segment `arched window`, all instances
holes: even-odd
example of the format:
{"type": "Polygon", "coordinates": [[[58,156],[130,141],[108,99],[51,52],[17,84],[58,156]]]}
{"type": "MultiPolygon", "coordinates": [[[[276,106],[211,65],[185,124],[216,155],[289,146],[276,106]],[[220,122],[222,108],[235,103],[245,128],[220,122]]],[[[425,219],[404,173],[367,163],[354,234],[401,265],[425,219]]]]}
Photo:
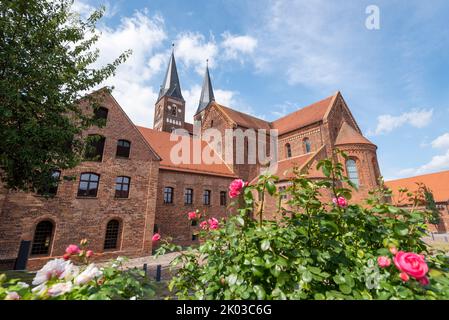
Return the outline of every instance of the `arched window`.
{"type": "Polygon", "coordinates": [[[80,181],[79,185],[78,194],[76,194],[80,197],[96,197],[98,189],[100,175],[93,173],[82,173],[80,177],[80,181]]]}
{"type": "Polygon", "coordinates": [[[346,162],[346,168],[348,177],[352,183],[354,183],[358,188],[359,184],[359,179],[357,167],[356,162],[354,159],[348,159],[346,162]]]}
{"type": "Polygon", "coordinates": [[[118,140],[117,145],[116,156],[119,157],[125,158],[129,158],[131,141],[125,140],[118,140]]]}
{"type": "Polygon", "coordinates": [[[291,147],[289,143],[288,142],[285,146],[285,154],[287,158],[290,158],[292,156],[291,151],[291,147]]]}
{"type": "Polygon", "coordinates": [[[306,137],[303,141],[303,142],[305,153],[310,153],[311,151],[311,143],[309,139],[307,138],[306,137]]]}
{"type": "Polygon", "coordinates": [[[117,249],[118,239],[119,241],[120,229],[120,223],[119,221],[114,219],[109,221],[106,227],[105,240],[104,245],[104,249],[107,250],[113,249],[117,249]]]}
{"type": "Polygon", "coordinates": [[[50,250],[49,250],[51,245],[53,233],[53,222],[46,220],[38,223],[35,230],[31,251],[31,255],[48,255],[50,250]]]}

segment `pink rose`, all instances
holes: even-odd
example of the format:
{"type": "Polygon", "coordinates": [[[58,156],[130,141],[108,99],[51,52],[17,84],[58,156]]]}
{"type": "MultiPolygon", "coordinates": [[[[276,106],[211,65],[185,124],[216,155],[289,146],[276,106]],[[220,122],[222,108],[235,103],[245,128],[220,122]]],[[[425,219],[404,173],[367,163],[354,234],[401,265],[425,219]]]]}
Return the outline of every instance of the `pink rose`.
{"type": "Polygon", "coordinates": [[[424,277],[428,271],[428,267],[423,255],[419,255],[415,253],[399,251],[394,258],[394,263],[397,268],[402,272],[416,279],[420,279],[424,277]]]}
{"type": "Polygon", "coordinates": [[[65,252],[70,255],[73,254],[78,254],[80,251],[79,247],[76,245],[72,244],[67,247],[65,252]]]}
{"type": "Polygon", "coordinates": [[[155,242],[159,241],[161,238],[160,234],[159,233],[155,233],[152,238],[152,241],[155,242]]]}
{"type": "Polygon", "coordinates": [[[422,286],[427,286],[429,284],[429,280],[428,277],[424,276],[426,277],[423,277],[418,280],[419,282],[422,286]]]}
{"type": "Polygon", "coordinates": [[[333,203],[342,208],[346,208],[348,205],[347,201],[344,197],[340,196],[337,198],[333,198],[333,203]]]}
{"type": "Polygon", "coordinates": [[[206,221],[202,221],[200,224],[200,228],[204,230],[206,230],[208,227],[208,222],[206,221]]]}
{"type": "Polygon", "coordinates": [[[229,194],[230,198],[234,198],[238,197],[242,190],[247,184],[241,179],[235,179],[229,186],[229,194]]]}
{"type": "Polygon", "coordinates": [[[396,255],[397,253],[398,252],[396,247],[390,247],[389,250],[391,254],[396,255]]]}
{"type": "Polygon", "coordinates": [[[208,220],[209,228],[213,230],[214,230],[218,229],[219,223],[217,219],[216,218],[212,218],[208,220]]]}
{"type": "Polygon", "coordinates": [[[401,280],[404,280],[402,281],[407,282],[409,279],[409,275],[408,277],[407,273],[403,272],[401,272],[400,276],[401,280]]]}
{"type": "Polygon", "coordinates": [[[189,220],[193,220],[197,218],[197,215],[195,211],[190,212],[188,214],[188,218],[189,220]]]}
{"type": "Polygon", "coordinates": [[[389,258],[385,256],[379,256],[377,260],[379,267],[384,268],[390,266],[391,262],[390,258],[389,258]]]}
{"type": "Polygon", "coordinates": [[[5,298],[5,300],[20,300],[20,296],[17,292],[13,291],[12,292],[8,292],[5,298]]]}
{"type": "Polygon", "coordinates": [[[94,253],[93,252],[92,250],[88,250],[86,253],[86,257],[88,258],[92,257],[94,253]]]}

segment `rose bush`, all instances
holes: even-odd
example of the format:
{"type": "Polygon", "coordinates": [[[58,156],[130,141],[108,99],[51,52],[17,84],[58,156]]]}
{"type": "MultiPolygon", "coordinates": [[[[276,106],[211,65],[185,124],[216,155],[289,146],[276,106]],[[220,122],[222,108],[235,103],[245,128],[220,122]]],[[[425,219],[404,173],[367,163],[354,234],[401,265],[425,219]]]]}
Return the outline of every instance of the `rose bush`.
{"type": "Polygon", "coordinates": [[[11,300],[55,300],[66,300],[70,299],[85,300],[135,299],[148,299],[154,295],[153,287],[143,271],[135,269],[124,270],[123,265],[125,258],[120,257],[103,267],[98,266],[88,260],[95,254],[90,250],[86,250],[87,240],[82,240],[80,246],[70,245],[67,249],[63,259],[50,260],[45,266],[36,273],[31,286],[16,279],[7,281],[4,275],[0,276],[0,299],[11,300]]]}
{"type": "MultiPolygon", "coordinates": [[[[211,228],[207,220],[200,223],[200,246],[186,250],[172,262],[177,271],[169,286],[173,294],[184,299],[449,299],[449,280],[448,257],[442,252],[432,250],[422,239],[425,235],[427,212],[414,210],[410,211],[393,206],[386,200],[392,193],[382,186],[372,191],[364,206],[351,203],[351,192],[355,186],[344,176],[342,165],[331,160],[322,160],[318,165],[326,179],[311,180],[297,172],[284,192],[276,189],[277,177],[262,174],[254,185],[247,185],[241,180],[234,181],[230,186],[230,196],[236,198],[234,214],[219,222],[219,227],[211,228]],[[277,198],[276,221],[263,220],[264,202],[268,197],[277,198]],[[332,194],[330,203],[322,203],[323,195],[332,194]]],[[[181,248],[167,242],[159,248],[158,254],[181,248]]]]}

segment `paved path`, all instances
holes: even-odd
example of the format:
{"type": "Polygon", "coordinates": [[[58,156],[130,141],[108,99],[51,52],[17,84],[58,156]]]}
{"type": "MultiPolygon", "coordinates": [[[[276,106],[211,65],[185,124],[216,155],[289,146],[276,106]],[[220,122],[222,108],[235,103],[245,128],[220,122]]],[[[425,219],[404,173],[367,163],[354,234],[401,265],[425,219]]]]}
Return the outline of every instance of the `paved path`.
{"type": "MultiPolygon", "coordinates": [[[[135,258],[131,258],[126,262],[124,264],[125,268],[132,268],[136,267],[139,268],[143,268],[143,266],[146,262],[148,268],[154,268],[158,265],[160,264],[163,268],[168,267],[171,261],[181,253],[177,252],[173,252],[163,255],[162,255],[156,258],[153,256],[148,256],[135,258]]],[[[107,263],[107,262],[103,263],[99,263],[99,265],[103,265],[107,263]]]]}

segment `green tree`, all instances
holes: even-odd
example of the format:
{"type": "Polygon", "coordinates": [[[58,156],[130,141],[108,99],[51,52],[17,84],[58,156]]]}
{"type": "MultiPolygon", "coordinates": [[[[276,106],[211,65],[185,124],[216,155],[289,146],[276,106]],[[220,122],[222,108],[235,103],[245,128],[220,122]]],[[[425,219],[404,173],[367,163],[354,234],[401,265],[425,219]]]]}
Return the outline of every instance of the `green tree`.
{"type": "Polygon", "coordinates": [[[436,226],[440,223],[440,213],[436,206],[436,205],[432,192],[426,187],[424,187],[424,193],[426,204],[426,209],[431,212],[430,216],[428,219],[429,223],[430,223],[436,226]]]}
{"type": "MultiPolygon", "coordinates": [[[[7,188],[29,191],[45,190],[52,182],[52,172],[57,169],[65,169],[73,167],[81,160],[85,143],[80,134],[85,129],[93,125],[101,125],[101,121],[95,119],[92,113],[82,109],[79,102],[84,94],[115,73],[116,67],[130,55],[129,51],[124,52],[114,61],[97,69],[91,66],[99,57],[99,51],[94,46],[100,36],[94,27],[105,11],[103,7],[95,11],[85,20],[71,10],[73,0],[1,0],[0,5],[0,172],[0,178],[7,188]]],[[[91,95],[86,98],[93,109],[99,108],[99,98],[95,95],[91,95]]]]}

